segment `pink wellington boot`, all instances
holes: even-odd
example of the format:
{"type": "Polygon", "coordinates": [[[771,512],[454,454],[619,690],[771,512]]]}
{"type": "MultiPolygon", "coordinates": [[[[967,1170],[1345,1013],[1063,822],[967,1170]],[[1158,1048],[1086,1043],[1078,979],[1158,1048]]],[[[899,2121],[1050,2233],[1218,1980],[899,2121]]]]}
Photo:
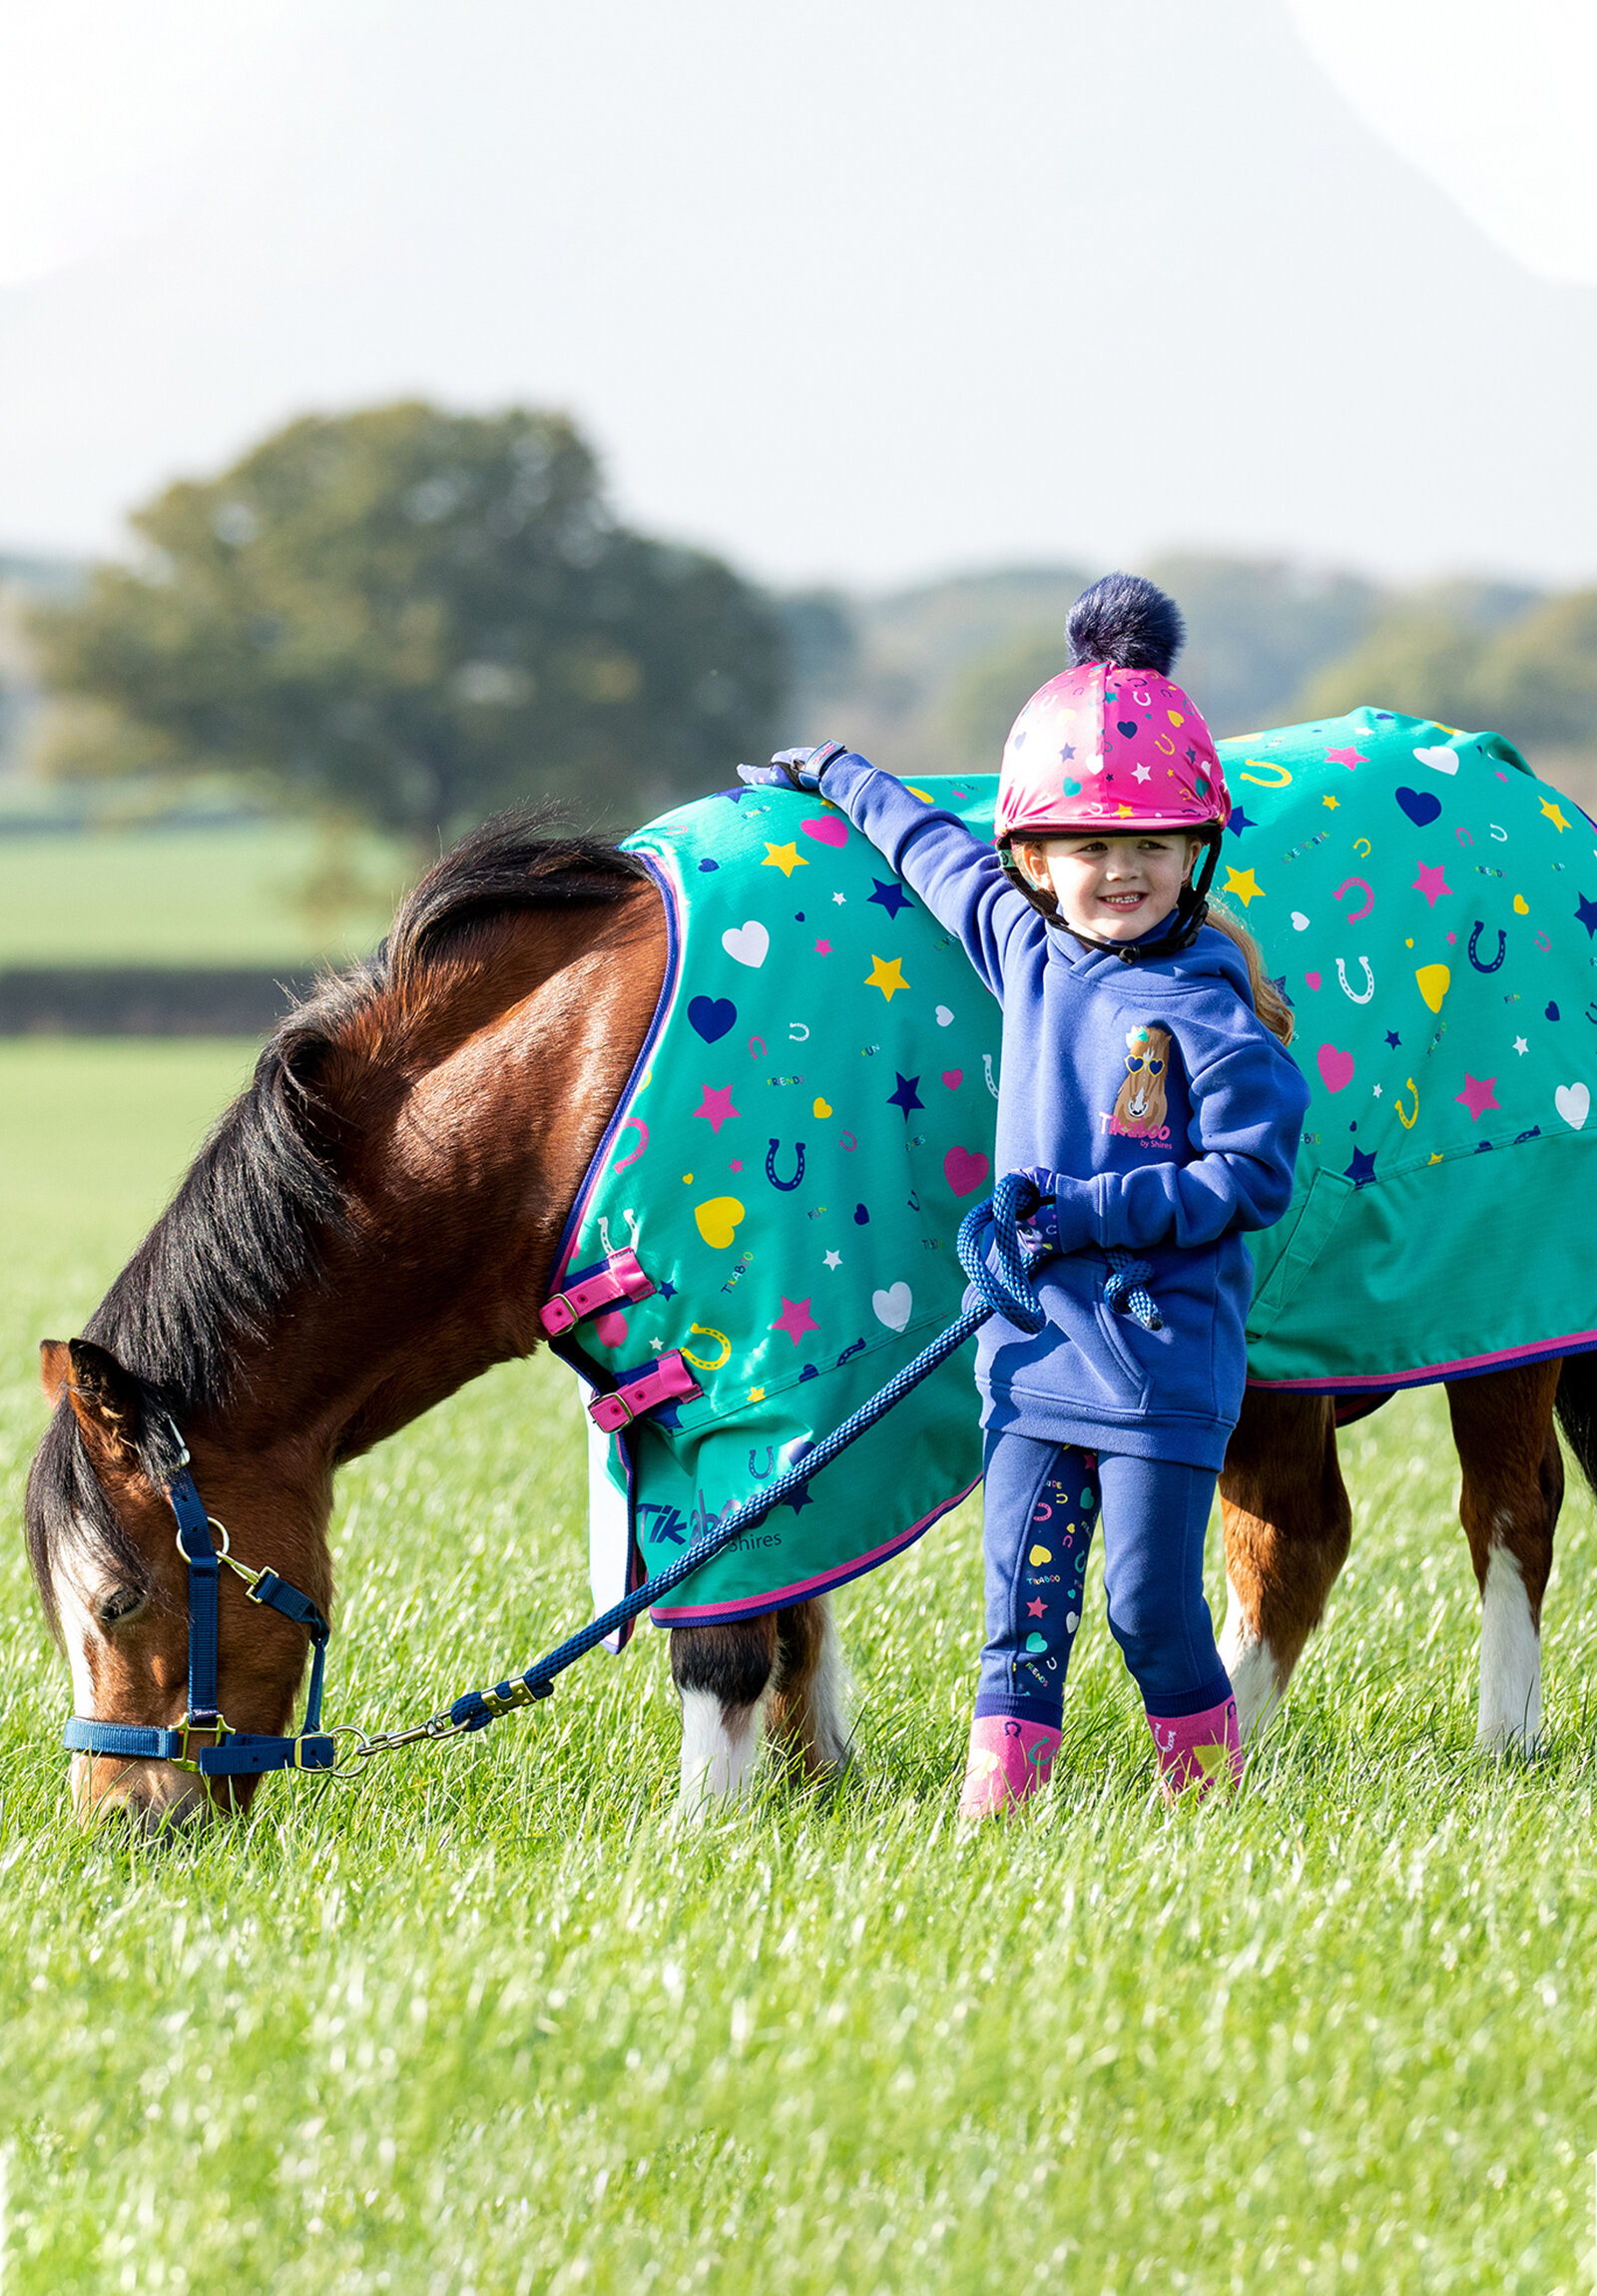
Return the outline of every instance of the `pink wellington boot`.
{"type": "Polygon", "coordinates": [[[1147,1714],[1158,1752],[1162,1789],[1167,1800],[1175,1801],[1195,1787],[1197,1799],[1202,1800],[1219,1781],[1232,1789],[1242,1781],[1243,1759],[1235,1698],[1231,1697],[1210,1709],[1188,1716],[1170,1719],[1147,1714]]]}
{"type": "Polygon", "coordinates": [[[996,1714],[975,1718],[971,1726],[966,1770],[957,1814],[960,1823],[978,1820],[1029,1800],[1049,1778],[1062,1733],[1058,1728],[996,1714]]]}

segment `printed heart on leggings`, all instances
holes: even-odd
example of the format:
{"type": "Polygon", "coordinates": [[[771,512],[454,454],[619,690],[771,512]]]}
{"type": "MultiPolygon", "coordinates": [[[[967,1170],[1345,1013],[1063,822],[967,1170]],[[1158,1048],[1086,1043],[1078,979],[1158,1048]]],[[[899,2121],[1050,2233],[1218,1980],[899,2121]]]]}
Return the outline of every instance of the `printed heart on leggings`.
{"type": "Polygon", "coordinates": [[[1459,759],[1457,753],[1445,746],[1415,747],[1413,754],[1418,763],[1449,776],[1455,776],[1458,770],[1459,759]]]}
{"type": "Polygon", "coordinates": [[[1039,1654],[1047,1650],[1047,1642],[1045,1636],[1038,1632],[1032,1631],[1027,1636],[1025,1647],[1028,1654],[1039,1654]]]}
{"type": "Polygon", "coordinates": [[[1135,737],[1138,731],[1138,727],[1135,721],[1117,721],[1117,730],[1123,738],[1129,741],[1135,737]]]}
{"type": "Polygon", "coordinates": [[[1034,1544],[1029,1552],[1028,1560],[1032,1567],[1042,1567],[1053,1559],[1051,1550],[1040,1544],[1034,1544]]]}
{"type": "Polygon", "coordinates": [[[1433,793],[1419,792],[1406,787],[1399,787],[1395,792],[1396,801],[1407,818],[1418,828],[1426,828],[1438,818],[1442,809],[1440,800],[1433,793]]]}
{"type": "Polygon", "coordinates": [[[733,1000],[700,995],[693,998],[687,1011],[690,1023],[698,1034],[707,1042],[716,1042],[730,1030],[737,1020],[737,1008],[733,1000]]]}
{"type": "Polygon", "coordinates": [[[912,1294],[910,1286],[900,1279],[889,1288],[872,1292],[871,1307],[878,1321],[895,1333],[901,1333],[907,1325],[912,1311],[912,1294]]]}

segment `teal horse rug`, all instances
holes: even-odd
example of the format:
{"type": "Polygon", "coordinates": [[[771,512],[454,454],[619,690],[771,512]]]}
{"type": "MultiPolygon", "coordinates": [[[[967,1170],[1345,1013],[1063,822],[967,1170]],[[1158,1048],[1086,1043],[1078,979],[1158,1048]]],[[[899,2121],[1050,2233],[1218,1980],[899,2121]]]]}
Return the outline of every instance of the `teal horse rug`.
{"type": "MultiPolygon", "coordinates": [[[[666,980],[648,1039],[566,1227],[545,1328],[591,1391],[591,1576],[605,1606],[856,1409],[958,1312],[964,1288],[953,1247],[960,1216],[990,1188],[1002,1015],[952,940],[836,809],[798,792],[734,791],[675,812],[627,840],[659,885],[669,926],[666,980]]],[[[1316,1393],[1382,1392],[1597,1346],[1597,1302],[1568,1220],[1597,1171],[1586,1159],[1597,1138],[1597,831],[1504,742],[1364,708],[1343,719],[1220,744],[1235,803],[1216,887],[1258,937],[1298,1016],[1294,1050],[1314,1089],[1292,1206],[1276,1228],[1251,1240],[1257,1278],[1249,1331],[1253,1383],[1316,1393]]],[[[968,1492],[980,1475],[978,1412],[967,1349],[935,1374],[838,1463],[684,1585],[656,1623],[712,1622],[800,1600],[888,1560],[968,1492]]],[[[930,780],[919,789],[990,838],[996,778],[930,780]]]]}

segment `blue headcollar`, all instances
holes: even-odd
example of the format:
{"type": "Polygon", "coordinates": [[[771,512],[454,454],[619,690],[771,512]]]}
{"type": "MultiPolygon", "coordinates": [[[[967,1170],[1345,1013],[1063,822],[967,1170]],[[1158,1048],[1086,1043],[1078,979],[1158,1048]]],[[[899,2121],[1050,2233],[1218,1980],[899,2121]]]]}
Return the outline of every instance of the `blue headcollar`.
{"type": "Polygon", "coordinates": [[[330,1771],[336,1764],[334,1737],[321,1732],[322,1676],[330,1625],[310,1598],[269,1569],[255,1570],[231,1555],[225,1529],[220,1550],[188,1464],[190,1454],[179,1436],[183,1463],[166,1489],[177,1523],[177,1544],[188,1565],[189,1665],[187,1710],[181,1723],[172,1728],[118,1723],[74,1716],[65,1725],[64,1744],[69,1751],[104,1756],[161,1760],[208,1777],[254,1775],[283,1769],[330,1771]],[[279,1613],[307,1630],[312,1650],[311,1674],[301,1733],[288,1737],[235,1732],[225,1721],[218,1700],[218,1609],[221,1568],[225,1564],[244,1581],[249,1599],[279,1613]],[[190,1749],[192,1735],[212,1735],[212,1743],[190,1749]]]}

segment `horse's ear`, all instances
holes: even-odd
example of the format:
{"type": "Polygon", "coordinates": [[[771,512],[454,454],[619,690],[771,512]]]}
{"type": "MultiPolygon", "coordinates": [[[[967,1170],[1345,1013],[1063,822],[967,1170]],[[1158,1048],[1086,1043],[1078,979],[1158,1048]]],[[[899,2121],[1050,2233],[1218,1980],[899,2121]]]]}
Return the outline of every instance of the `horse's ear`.
{"type": "Polygon", "coordinates": [[[70,1359],[67,1343],[47,1339],[40,1343],[40,1377],[46,1399],[53,1406],[58,1403],[70,1377],[70,1359]]]}
{"type": "Polygon", "coordinates": [[[140,1386],[109,1351],[93,1343],[75,1339],[66,1346],[67,1370],[65,1389],[71,1407],[85,1435],[130,1452],[135,1447],[140,1416],[140,1386]]]}

